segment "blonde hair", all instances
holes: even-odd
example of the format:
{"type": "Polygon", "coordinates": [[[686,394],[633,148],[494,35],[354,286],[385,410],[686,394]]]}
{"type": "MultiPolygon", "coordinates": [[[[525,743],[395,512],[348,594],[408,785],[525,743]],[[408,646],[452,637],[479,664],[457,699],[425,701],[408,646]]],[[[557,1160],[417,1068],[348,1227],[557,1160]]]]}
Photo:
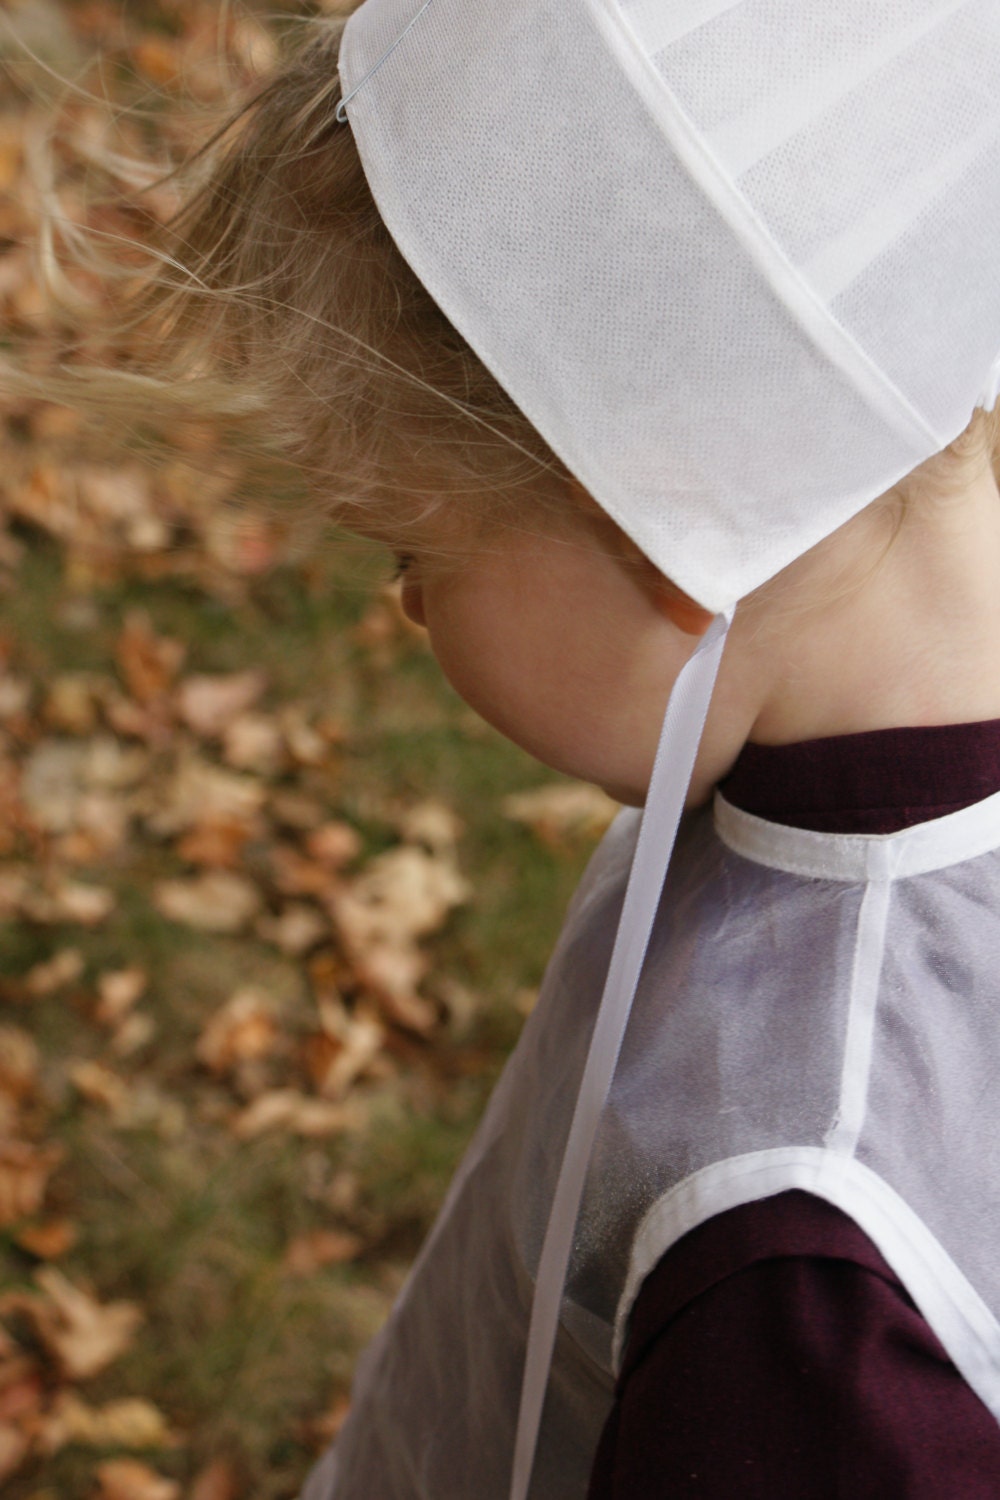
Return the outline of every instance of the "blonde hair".
{"type": "Polygon", "coordinates": [[[337,67],[343,20],[310,24],[308,40],[242,104],[182,170],[191,183],[186,201],[150,252],[145,282],[119,299],[117,321],[132,349],[146,345],[155,353],[112,371],[105,351],[95,367],[80,369],[80,381],[49,386],[53,398],[82,402],[101,415],[147,428],[151,416],[217,421],[259,458],[280,453],[304,479],[326,514],[376,525],[384,514],[398,531],[401,517],[422,518],[446,495],[450,508],[464,506],[478,518],[507,514],[520,499],[560,495],[568,472],[434,302],[394,245],[371,196],[350,128],[334,118],[341,95],[337,67]]]}
{"type": "MultiPolygon", "coordinates": [[[[121,301],[119,322],[133,349],[141,336],[156,357],[130,360],[126,368],[83,369],[83,383],[52,382],[47,393],[144,428],[156,414],[218,421],[258,460],[280,455],[301,476],[325,513],[405,542],[406,520],[420,521],[446,498],[451,514],[510,519],[566,510],[568,471],[438,307],[398,251],[375,206],[349,126],[335,121],[340,97],[338,58],[344,20],[310,24],[308,40],[239,107],[183,170],[193,187],[150,256],[146,278],[121,301]]],[[[906,501],[949,475],[984,443],[995,458],[1000,450],[1000,413],[977,413],[963,436],[891,492],[906,501]]]]}

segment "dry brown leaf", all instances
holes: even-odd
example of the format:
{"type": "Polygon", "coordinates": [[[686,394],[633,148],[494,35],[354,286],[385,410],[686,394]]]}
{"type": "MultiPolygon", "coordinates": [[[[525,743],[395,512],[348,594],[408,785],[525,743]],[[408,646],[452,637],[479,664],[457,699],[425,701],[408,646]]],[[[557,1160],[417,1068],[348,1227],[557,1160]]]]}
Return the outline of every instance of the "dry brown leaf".
{"type": "Polygon", "coordinates": [[[407,944],[375,943],[354,960],[358,979],[377,1000],[386,1018],[401,1028],[425,1037],[439,1024],[438,1006],[418,992],[418,986],[428,972],[429,960],[418,948],[407,944]]]}
{"type": "Polygon", "coordinates": [[[233,1465],[225,1458],[216,1458],[198,1473],[188,1491],[187,1500],[239,1500],[240,1487],[236,1471],[233,1465]]]}
{"type": "Polygon", "coordinates": [[[75,1225],[68,1219],[53,1219],[25,1227],[13,1236],[19,1246],[40,1259],[47,1260],[57,1259],[68,1252],[76,1242],[78,1233],[75,1225]]]}
{"type": "Polygon", "coordinates": [[[288,751],[294,761],[302,766],[319,766],[328,758],[330,748],[324,736],[310,721],[306,710],[297,704],[286,704],[278,711],[278,718],[288,751]]]}
{"type": "Polygon", "coordinates": [[[223,755],[227,762],[235,768],[266,776],[275,775],[281,770],[286,758],[284,737],[275,717],[266,714],[249,712],[240,715],[226,726],[223,736],[223,755]]]}
{"type": "Polygon", "coordinates": [[[360,854],[363,846],[359,833],[347,823],[338,820],[324,823],[310,832],[306,839],[306,847],[312,858],[333,869],[338,870],[350,863],[360,854]]]}
{"type": "Polygon", "coordinates": [[[25,807],[36,826],[50,833],[67,832],[76,826],[78,806],[85,789],[84,780],[87,757],[87,746],[76,741],[46,739],[37,744],[25,759],[22,770],[20,793],[25,807]]]}
{"type": "Polygon", "coordinates": [[[302,956],[330,934],[329,922],[312,906],[299,902],[285,904],[277,915],[265,914],[258,919],[255,929],[258,935],[265,941],[273,943],[284,952],[292,956],[302,956]]]}
{"type": "Polygon", "coordinates": [[[37,1045],[31,1035],[20,1028],[12,1026],[0,1026],[0,1095],[10,1100],[19,1102],[32,1093],[36,1086],[40,1059],[37,1045]]]}
{"type": "Polygon", "coordinates": [[[176,40],[154,33],[148,33],[136,41],[130,49],[132,61],[138,72],[160,87],[177,79],[182,67],[181,53],[176,40]]]}
{"type": "Polygon", "coordinates": [[[153,901],[160,913],[170,920],[186,924],[201,930],[222,933],[234,933],[243,930],[260,910],[262,899],[258,888],[247,878],[228,871],[212,870],[191,879],[161,881],[154,886],[153,901]]]}
{"type": "Polygon", "coordinates": [[[19,1428],[0,1422],[0,1482],[10,1477],[20,1466],[27,1455],[30,1446],[29,1439],[19,1428]]]}
{"type": "Polygon", "coordinates": [[[35,1272],[35,1280],[48,1300],[32,1299],[25,1307],[49,1353],[56,1358],[66,1376],[73,1380],[86,1379],[105,1368],[129,1348],[144,1314],[136,1304],[123,1301],[102,1304],[81,1288],[72,1283],[54,1267],[44,1267],[35,1272]]]}
{"type": "Polygon", "coordinates": [[[120,1024],[146,989],[148,982],[148,976],[145,970],[136,965],[122,969],[106,971],[98,975],[97,986],[99,999],[95,1011],[95,1018],[100,1024],[114,1027],[120,1024]]]}
{"type": "Polygon", "coordinates": [[[322,1450],[337,1437],[349,1414],[351,1404],[349,1396],[343,1393],[335,1397],[328,1410],[304,1424],[304,1434],[317,1451],[322,1450]]]}
{"type": "Polygon", "coordinates": [[[212,1016],[203,1030],[195,1048],[197,1059],[216,1074],[226,1073],[239,1063],[263,1057],[273,1051],[278,1032],[272,1009],[267,997],[257,990],[248,987],[238,991],[212,1016]]]}
{"type": "Polygon", "coordinates": [[[56,1142],[38,1146],[14,1140],[0,1141],[0,1225],[6,1225],[37,1214],[41,1208],[49,1178],[63,1159],[63,1151],[56,1142]]]}
{"type": "Polygon", "coordinates": [[[299,832],[306,832],[320,827],[328,817],[322,802],[295,788],[278,788],[273,791],[270,804],[271,812],[279,824],[299,832]]]}
{"type": "Polygon", "coordinates": [[[31,890],[31,884],[24,870],[0,870],[0,920],[9,921],[18,916],[25,899],[31,890]]]}
{"type": "Polygon", "coordinates": [[[117,1057],[127,1058],[146,1045],[156,1036],[158,1028],[153,1018],[147,1014],[133,1013],[126,1016],[114,1031],[111,1041],[111,1046],[117,1057]]]}
{"type": "Polygon", "coordinates": [[[71,1442],[95,1447],[162,1448],[172,1445],[173,1439],[164,1414],[149,1401],[141,1398],[125,1398],[109,1402],[99,1407],[89,1405],[72,1392],[64,1391],[59,1393],[51,1411],[44,1420],[41,1435],[44,1448],[51,1453],[71,1442]]]}
{"type": "Polygon", "coordinates": [[[68,1067],[68,1075],[75,1088],[87,1102],[101,1107],[116,1115],[122,1115],[127,1107],[130,1089],[125,1080],[104,1065],[94,1061],[82,1060],[68,1067]]]}
{"type": "Polygon", "coordinates": [[[0,673],[0,721],[6,721],[21,717],[28,712],[34,688],[28,679],[15,677],[0,673]]]}
{"type": "Polygon", "coordinates": [[[426,799],[407,809],[398,820],[400,834],[406,842],[425,846],[431,851],[447,855],[453,853],[464,830],[464,824],[452,808],[438,799],[426,799]]]}
{"type": "Polygon", "coordinates": [[[305,1136],[325,1136],[358,1127],[361,1117],[359,1111],[350,1105],[309,1097],[293,1089],[279,1089],[262,1094],[232,1120],[232,1131],[240,1139],[250,1139],[269,1130],[278,1129],[305,1136]]]}
{"type": "Polygon", "coordinates": [[[451,859],[416,847],[401,847],[387,852],[372,860],[361,874],[337,891],[332,902],[336,919],[349,941],[363,950],[368,943],[385,939],[392,942],[410,940],[431,934],[442,927],[452,909],[468,900],[471,889],[451,859]]]}
{"type": "Polygon", "coordinates": [[[205,760],[192,751],[186,751],[180,757],[172,775],[165,785],[148,786],[146,792],[145,821],[150,830],[157,835],[167,837],[180,834],[204,824],[240,824],[249,832],[256,830],[258,817],[266,797],[266,787],[255,778],[224,769],[205,760]]]}
{"type": "Polygon", "coordinates": [[[282,1261],[282,1269],[288,1274],[295,1276],[307,1276],[324,1267],[333,1264],[343,1264],[356,1258],[364,1248],[364,1241],[358,1236],[346,1231],[315,1229],[297,1237],[289,1243],[282,1261]]]}
{"type": "Polygon", "coordinates": [[[82,974],[85,966],[82,952],[75,948],[67,948],[59,951],[50,959],[35,965],[26,975],[24,981],[25,988],[30,995],[40,998],[54,993],[61,988],[78,980],[82,974]]]}
{"type": "Polygon", "coordinates": [[[361,1007],[352,1015],[337,1001],[324,998],[317,1002],[323,1030],[306,1039],[305,1050],[306,1068],[315,1087],[326,1098],[341,1098],[356,1079],[369,1070],[382,1051],[386,1038],[385,1028],[375,1015],[361,1007]]]}
{"type": "Polygon", "coordinates": [[[268,852],[273,883],[283,895],[302,895],[321,896],[328,895],[337,883],[329,866],[304,857],[292,846],[284,844],[274,844],[268,852]]]}
{"type": "Polygon", "coordinates": [[[440,929],[452,908],[468,899],[469,887],[450,857],[407,845],[378,856],[355,880],[331,893],[328,905],[345,948],[361,982],[376,996],[386,1013],[400,1025],[424,1035],[437,1022],[437,1008],[418,993],[417,986],[427,971],[427,959],[417,946],[418,939],[440,929]]]}
{"type": "Polygon", "coordinates": [[[582,838],[595,840],[601,837],[619,811],[619,805],[598,787],[582,784],[557,784],[509,795],[502,800],[501,808],[505,816],[527,826],[541,842],[551,847],[560,847],[570,840],[582,838]]]}
{"type": "Polygon", "coordinates": [[[107,687],[107,680],[92,673],[79,672],[57,675],[49,686],[43,710],[46,722],[54,728],[75,735],[89,735],[96,727],[99,719],[100,705],[107,687]]]}
{"type": "Polygon", "coordinates": [[[179,715],[188,728],[200,737],[213,738],[220,736],[239,716],[254,706],[267,688],[267,676],[258,669],[251,669],[229,674],[196,674],[183,679],[177,688],[177,703],[179,715]]]}
{"type": "Polygon", "coordinates": [[[162,698],[170,691],[186,654],[186,647],[179,640],[157,635],[146,613],[135,609],[129,613],[116,643],[116,657],[125,685],[138,703],[145,705],[162,698]]]}
{"type": "Polygon", "coordinates": [[[244,849],[250,834],[250,829],[245,823],[235,820],[222,820],[198,824],[182,836],[175,849],[180,858],[192,864],[213,868],[238,868],[241,863],[244,849]]]}
{"type": "Polygon", "coordinates": [[[65,879],[56,879],[46,890],[27,890],[21,898],[20,906],[23,915],[39,923],[48,924],[75,923],[85,926],[96,926],[105,920],[115,908],[116,900],[114,893],[106,888],[65,879]]]}
{"type": "Polygon", "coordinates": [[[28,1355],[0,1326],[0,1422],[22,1422],[36,1418],[46,1398],[46,1389],[42,1371],[36,1359],[28,1355]]]}
{"type": "Polygon", "coordinates": [[[178,1483],[156,1472],[140,1461],[129,1459],[115,1459],[100,1464],[96,1470],[99,1486],[95,1500],[180,1500],[181,1489],[178,1483]]]}

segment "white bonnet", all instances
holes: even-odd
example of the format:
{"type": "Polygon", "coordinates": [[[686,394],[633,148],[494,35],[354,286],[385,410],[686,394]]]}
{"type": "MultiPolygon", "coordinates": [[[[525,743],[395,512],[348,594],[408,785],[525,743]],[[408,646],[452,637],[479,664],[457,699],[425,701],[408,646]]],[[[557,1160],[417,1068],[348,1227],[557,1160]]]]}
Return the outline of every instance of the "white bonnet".
{"type": "Polygon", "coordinates": [[[996,0],[367,0],[348,22],[340,56],[344,104],[378,208],[401,251],[435,300],[565,464],[661,569],[710,610],[725,609],[823,537],[964,429],[975,407],[995,401],[1000,370],[1000,15],[996,0]]]}

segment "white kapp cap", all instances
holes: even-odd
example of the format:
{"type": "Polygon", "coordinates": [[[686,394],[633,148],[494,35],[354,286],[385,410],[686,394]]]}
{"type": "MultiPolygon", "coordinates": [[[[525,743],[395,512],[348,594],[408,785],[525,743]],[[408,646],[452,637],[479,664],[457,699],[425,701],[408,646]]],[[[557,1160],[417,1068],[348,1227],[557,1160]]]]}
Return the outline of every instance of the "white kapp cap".
{"type": "Polygon", "coordinates": [[[574,475],[663,572],[710,610],[728,607],[828,534],[965,428],[975,406],[993,404],[1000,363],[1000,6],[992,0],[369,0],[348,21],[340,58],[344,104],[377,205],[399,248],[435,300],[574,475]]]}

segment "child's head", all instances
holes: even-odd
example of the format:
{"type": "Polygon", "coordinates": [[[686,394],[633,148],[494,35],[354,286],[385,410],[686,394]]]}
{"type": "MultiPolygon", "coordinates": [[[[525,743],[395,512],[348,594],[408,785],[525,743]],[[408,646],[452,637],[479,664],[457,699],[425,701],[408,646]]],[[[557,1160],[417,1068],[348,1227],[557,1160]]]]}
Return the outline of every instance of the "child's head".
{"type": "MultiPolygon", "coordinates": [[[[641,800],[664,696],[711,613],[668,581],[621,529],[601,511],[445,314],[403,257],[376,207],[351,126],[337,122],[340,23],[324,23],[223,134],[221,148],[204,154],[205,180],[173,226],[169,253],[146,309],[155,338],[162,395],[208,376],[205,393],[240,391],[253,424],[265,424],[306,474],[319,506],[349,527],[382,542],[408,562],[403,598],[412,614],[428,624],[435,649],[454,684],[487,718],[550,764],[600,782],[628,800],[641,800]]],[[[823,651],[804,652],[809,634],[831,629],[827,600],[856,597],[896,529],[909,540],[917,514],[941,513],[940,497],[964,492],[997,437],[996,420],[979,414],[961,439],[849,524],[843,540],[832,539],[754,591],[738,617],[703,758],[702,792],[752,731],[779,738],[811,729],[793,721],[775,684],[775,662],[804,702],[802,673],[831,671],[823,651]]],[[[670,433],[662,440],[659,463],[670,469],[670,433]]],[[[832,712],[829,733],[844,721],[832,712]]]]}

